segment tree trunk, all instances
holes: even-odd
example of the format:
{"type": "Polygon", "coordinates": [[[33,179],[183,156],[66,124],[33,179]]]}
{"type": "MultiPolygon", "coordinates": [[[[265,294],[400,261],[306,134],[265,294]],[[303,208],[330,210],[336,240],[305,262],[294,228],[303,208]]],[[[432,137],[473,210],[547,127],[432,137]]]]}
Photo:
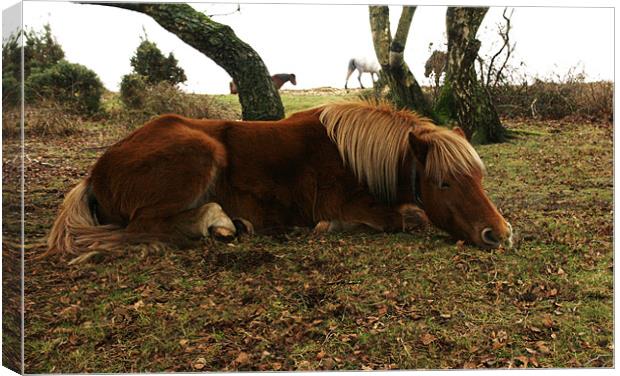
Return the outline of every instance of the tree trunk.
{"type": "Polygon", "coordinates": [[[398,106],[414,110],[437,121],[437,119],[432,110],[418,83],[404,60],[404,51],[411,23],[416,7],[404,6],[401,15],[395,36],[392,40],[389,21],[389,10],[387,6],[369,6],[369,15],[374,47],[377,58],[382,68],[382,75],[391,92],[393,102],[398,106]]]}
{"type": "Polygon", "coordinates": [[[207,16],[195,10],[187,4],[110,3],[90,3],[101,5],[113,6],[143,13],[151,17],[164,28],[177,36],[182,40],[208,57],[225,70],[233,79],[236,84],[242,109],[242,116],[244,120],[277,120],[284,118],[284,109],[278,92],[274,86],[269,73],[261,58],[253,48],[238,38],[230,27],[213,21],[207,16]]]}
{"type": "Polygon", "coordinates": [[[507,137],[507,131],[502,125],[489,92],[478,81],[474,65],[481,43],[475,36],[488,8],[458,7],[449,7],[446,16],[446,22],[448,38],[448,59],[446,72],[445,83],[438,105],[437,112],[457,120],[469,139],[476,143],[483,143],[504,142],[507,137]]]}

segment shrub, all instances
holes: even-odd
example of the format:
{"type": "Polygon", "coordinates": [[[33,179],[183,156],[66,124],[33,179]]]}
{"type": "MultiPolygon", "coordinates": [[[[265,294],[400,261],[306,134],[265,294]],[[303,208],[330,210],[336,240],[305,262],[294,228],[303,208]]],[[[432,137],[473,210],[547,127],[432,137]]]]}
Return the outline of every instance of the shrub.
{"type": "Polygon", "coordinates": [[[62,60],[56,64],[46,69],[32,73],[25,83],[25,90],[26,100],[37,102],[43,99],[52,99],[61,103],[69,106],[73,113],[86,114],[91,115],[99,111],[101,98],[104,89],[102,84],[97,75],[91,70],[82,65],[70,63],[66,61],[62,60]]]}
{"type": "Polygon", "coordinates": [[[138,47],[133,57],[131,57],[130,63],[135,73],[144,77],[149,84],[156,84],[164,81],[174,85],[181,83],[187,80],[183,69],[178,66],[178,62],[171,52],[166,58],[154,42],[152,42],[145,38],[138,47]]]}
{"type": "Polygon", "coordinates": [[[42,32],[37,32],[33,30],[25,31],[24,60],[24,74],[27,79],[34,71],[41,71],[51,67],[61,61],[65,55],[61,46],[52,35],[50,25],[46,24],[42,32]]]}
{"type": "Polygon", "coordinates": [[[3,74],[2,79],[2,102],[4,106],[15,106],[20,103],[21,91],[21,86],[18,80],[12,76],[3,74]]]}
{"type": "Polygon", "coordinates": [[[525,81],[521,84],[504,84],[490,89],[500,116],[510,118],[518,117],[523,118],[532,118],[546,120],[556,120],[569,117],[585,119],[598,122],[605,121],[611,122],[613,117],[613,83],[605,81],[593,82],[585,82],[585,74],[576,72],[573,68],[565,75],[541,79],[537,77],[532,85],[525,81]]]}
{"type": "Polygon", "coordinates": [[[138,108],[144,106],[144,94],[147,88],[147,82],[145,77],[139,74],[133,73],[122,76],[120,87],[120,98],[124,105],[130,108],[138,108]]]}
{"type": "Polygon", "coordinates": [[[39,32],[32,30],[22,32],[21,30],[11,35],[3,42],[2,49],[2,58],[3,64],[2,68],[3,80],[10,81],[8,77],[12,77],[18,83],[21,79],[21,44],[19,40],[22,33],[24,38],[24,75],[27,79],[32,72],[46,69],[54,65],[64,58],[64,52],[56,40],[52,35],[50,25],[44,25],[44,30],[39,32]]]}

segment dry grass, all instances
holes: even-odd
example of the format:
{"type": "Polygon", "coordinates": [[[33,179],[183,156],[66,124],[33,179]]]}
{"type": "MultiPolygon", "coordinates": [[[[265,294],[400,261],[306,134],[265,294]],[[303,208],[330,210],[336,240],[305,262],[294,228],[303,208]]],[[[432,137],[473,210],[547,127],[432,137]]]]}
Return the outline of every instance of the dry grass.
{"type": "MultiPolygon", "coordinates": [[[[34,105],[26,105],[24,111],[25,128],[26,138],[30,135],[43,136],[67,136],[79,132],[83,127],[84,120],[81,116],[75,115],[66,106],[50,100],[46,100],[34,105]]],[[[16,138],[20,136],[20,128],[21,110],[17,107],[9,107],[3,108],[2,117],[2,125],[3,137],[12,138],[16,138]]]]}
{"type": "Polygon", "coordinates": [[[240,112],[232,106],[219,100],[214,96],[191,94],[184,93],[176,87],[165,82],[147,88],[143,94],[143,105],[139,108],[135,109],[126,107],[116,98],[116,102],[109,110],[109,118],[113,123],[125,125],[128,129],[133,129],[143,124],[151,118],[162,114],[173,113],[197,119],[228,119],[235,120],[240,118],[240,112]]]}

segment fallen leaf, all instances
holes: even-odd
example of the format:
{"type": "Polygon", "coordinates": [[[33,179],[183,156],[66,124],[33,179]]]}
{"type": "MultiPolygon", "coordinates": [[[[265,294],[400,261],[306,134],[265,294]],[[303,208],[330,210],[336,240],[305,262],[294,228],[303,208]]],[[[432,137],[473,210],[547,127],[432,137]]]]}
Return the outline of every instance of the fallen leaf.
{"type": "Polygon", "coordinates": [[[514,359],[520,361],[522,364],[522,368],[527,368],[529,361],[528,357],[524,356],[518,356],[514,359]]]}
{"type": "Polygon", "coordinates": [[[249,358],[248,354],[244,352],[240,352],[234,362],[239,365],[245,364],[249,362],[249,358]]]}
{"type": "Polygon", "coordinates": [[[537,354],[537,351],[533,349],[526,347],[525,349],[528,353],[533,354],[537,354]]]}
{"type": "Polygon", "coordinates": [[[206,359],[202,357],[200,358],[199,358],[194,362],[193,367],[194,368],[199,370],[204,368],[206,364],[206,359]]]}
{"type": "Polygon", "coordinates": [[[389,308],[385,305],[383,305],[379,307],[378,312],[377,312],[379,316],[385,315],[387,313],[388,309],[389,308]]]}
{"type": "Polygon", "coordinates": [[[302,360],[297,364],[297,368],[300,370],[309,370],[311,369],[310,362],[306,360],[302,360]]]}
{"type": "Polygon", "coordinates": [[[544,316],[542,320],[542,324],[547,328],[550,328],[554,326],[553,320],[550,315],[549,316],[548,314],[544,316]]]}
{"type": "Polygon", "coordinates": [[[463,368],[468,369],[473,369],[477,368],[477,364],[474,362],[469,362],[469,361],[464,363],[463,368]]]}
{"type": "Polygon", "coordinates": [[[423,333],[420,338],[421,342],[425,345],[428,345],[438,339],[437,338],[437,337],[429,333],[423,333]]]}
{"type": "Polygon", "coordinates": [[[60,299],[59,299],[61,303],[65,304],[69,304],[71,302],[71,298],[66,296],[62,296],[64,297],[60,297],[60,299]]]}
{"type": "Polygon", "coordinates": [[[539,341],[537,342],[536,343],[536,347],[540,352],[544,354],[548,354],[551,352],[550,350],[544,341],[539,341]]]}

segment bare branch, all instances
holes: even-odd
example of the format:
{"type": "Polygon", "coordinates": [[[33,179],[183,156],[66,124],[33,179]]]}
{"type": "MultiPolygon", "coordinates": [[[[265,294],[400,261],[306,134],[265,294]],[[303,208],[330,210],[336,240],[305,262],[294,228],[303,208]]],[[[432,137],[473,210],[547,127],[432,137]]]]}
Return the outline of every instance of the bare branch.
{"type": "Polygon", "coordinates": [[[512,53],[516,47],[516,41],[511,47],[510,42],[509,33],[511,29],[511,18],[515,9],[513,8],[509,16],[507,18],[506,14],[506,8],[502,15],[506,23],[506,26],[503,34],[501,33],[504,42],[507,47],[507,51],[503,62],[500,68],[497,70],[494,83],[495,88],[499,83],[502,73],[506,66],[509,60],[512,53]]]}

